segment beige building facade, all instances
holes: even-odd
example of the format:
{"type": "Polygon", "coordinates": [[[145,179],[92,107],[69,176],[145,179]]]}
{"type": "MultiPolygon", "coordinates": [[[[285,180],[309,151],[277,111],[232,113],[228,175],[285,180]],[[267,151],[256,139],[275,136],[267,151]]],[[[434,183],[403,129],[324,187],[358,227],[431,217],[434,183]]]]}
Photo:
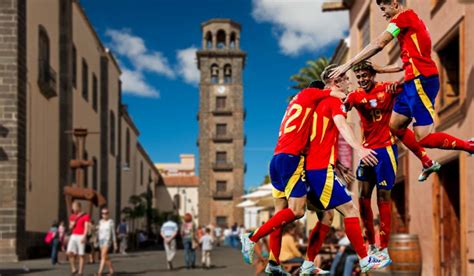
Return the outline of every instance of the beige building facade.
{"type": "Polygon", "coordinates": [[[243,224],[243,209],[236,207],[243,192],[243,180],[245,169],[243,150],[245,139],[243,131],[243,125],[245,114],[243,103],[242,71],[245,63],[246,53],[240,49],[240,38],[241,28],[239,24],[228,19],[212,19],[202,24],[202,48],[197,53],[198,67],[200,71],[200,100],[198,117],[199,121],[199,137],[198,141],[199,151],[199,220],[201,224],[213,223],[223,226],[235,223],[243,224]]]}
{"type": "MultiPolygon", "coordinates": [[[[144,187],[149,187],[155,198],[160,176],[143,148],[136,141],[139,132],[127,120],[128,114],[122,115],[121,98],[120,68],[112,55],[102,44],[78,1],[72,0],[61,1],[49,0],[38,1],[6,0],[0,2],[0,41],[3,49],[0,54],[0,261],[14,261],[49,253],[45,249],[43,239],[53,221],[67,221],[67,210],[63,192],[64,186],[77,185],[74,172],[70,167],[70,160],[75,159],[77,146],[70,132],[76,128],[85,128],[90,132],[86,139],[84,155],[80,158],[93,161],[91,166],[86,169],[84,187],[96,190],[106,198],[112,217],[118,220],[125,203],[123,191],[130,193],[122,183],[123,171],[122,126],[128,127],[133,140],[132,155],[143,163],[144,187]]],[[[144,188],[140,187],[130,192],[142,192],[144,188]]],[[[93,216],[97,221],[98,213],[96,208],[93,216]]]]}
{"type": "MultiPolygon", "coordinates": [[[[474,275],[474,203],[472,193],[474,186],[474,172],[471,168],[474,161],[465,153],[452,151],[428,150],[428,154],[443,165],[440,172],[432,176],[424,183],[419,183],[417,179],[422,167],[419,160],[400,145],[399,166],[396,186],[392,192],[393,206],[392,232],[417,234],[420,240],[422,263],[422,275],[474,275]]],[[[431,34],[433,51],[432,55],[439,69],[441,86],[435,106],[436,114],[436,131],[442,131],[461,138],[467,139],[474,136],[474,109],[472,105],[474,94],[474,14],[474,6],[463,1],[450,0],[442,1],[418,0],[406,0],[406,5],[418,13],[425,23],[431,34]]],[[[343,62],[345,58],[354,56],[368,43],[384,31],[387,25],[375,1],[340,1],[336,4],[325,4],[331,10],[349,10],[350,24],[350,32],[348,41],[338,49],[333,60],[343,62]],[[344,46],[348,52],[344,57],[344,46]]],[[[394,42],[371,60],[378,64],[401,64],[398,43],[394,42]]],[[[402,80],[403,74],[378,75],[379,80],[387,81],[402,80]]],[[[350,118],[355,129],[360,125],[356,114],[352,114],[350,118]]],[[[353,187],[353,190],[357,196],[357,188],[353,187]]]]}

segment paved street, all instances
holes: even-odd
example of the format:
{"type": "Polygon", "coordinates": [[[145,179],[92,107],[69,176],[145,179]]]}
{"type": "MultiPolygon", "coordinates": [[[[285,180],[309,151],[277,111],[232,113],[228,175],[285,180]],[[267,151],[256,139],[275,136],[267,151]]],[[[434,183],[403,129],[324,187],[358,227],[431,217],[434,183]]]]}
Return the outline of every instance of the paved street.
{"type": "MultiPolygon", "coordinates": [[[[126,256],[114,255],[112,257],[117,275],[157,275],[168,276],[191,275],[189,274],[210,276],[217,275],[236,276],[253,275],[252,267],[244,264],[239,251],[228,248],[219,247],[213,251],[212,260],[216,267],[209,270],[204,270],[200,268],[188,271],[184,267],[184,251],[179,250],[175,259],[174,264],[176,270],[172,271],[166,270],[165,254],[164,251],[148,251],[132,253],[126,256]]],[[[64,264],[52,267],[49,259],[42,259],[38,260],[31,260],[18,263],[4,264],[0,264],[0,276],[9,275],[69,275],[70,270],[68,265],[64,264]]],[[[92,275],[99,269],[97,264],[86,265],[85,275],[92,275]]],[[[200,264],[200,251],[197,255],[198,264],[200,264]]]]}

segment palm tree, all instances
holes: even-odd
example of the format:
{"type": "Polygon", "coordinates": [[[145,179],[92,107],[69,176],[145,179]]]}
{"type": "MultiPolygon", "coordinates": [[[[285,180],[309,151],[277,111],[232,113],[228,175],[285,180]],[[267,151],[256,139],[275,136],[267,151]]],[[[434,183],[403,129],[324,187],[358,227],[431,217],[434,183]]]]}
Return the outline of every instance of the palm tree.
{"type": "Polygon", "coordinates": [[[317,80],[321,80],[321,74],[324,70],[327,65],[329,65],[329,59],[325,57],[320,57],[319,59],[313,60],[308,61],[306,66],[300,69],[299,73],[291,76],[289,79],[297,83],[290,87],[294,89],[300,90],[307,87],[313,81],[317,80]]]}

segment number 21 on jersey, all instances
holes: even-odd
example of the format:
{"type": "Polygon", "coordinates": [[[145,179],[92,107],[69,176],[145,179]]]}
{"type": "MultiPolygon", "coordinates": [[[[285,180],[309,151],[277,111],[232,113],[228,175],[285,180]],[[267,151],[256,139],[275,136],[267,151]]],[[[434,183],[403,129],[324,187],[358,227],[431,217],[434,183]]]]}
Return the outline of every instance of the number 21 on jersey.
{"type": "Polygon", "coordinates": [[[311,110],[308,106],[305,110],[303,119],[302,119],[300,123],[298,119],[300,118],[303,113],[303,107],[299,104],[295,103],[288,108],[283,118],[280,129],[279,136],[289,133],[297,129],[297,125],[299,125],[298,127],[298,131],[300,130],[306,120],[307,117],[311,110]]]}

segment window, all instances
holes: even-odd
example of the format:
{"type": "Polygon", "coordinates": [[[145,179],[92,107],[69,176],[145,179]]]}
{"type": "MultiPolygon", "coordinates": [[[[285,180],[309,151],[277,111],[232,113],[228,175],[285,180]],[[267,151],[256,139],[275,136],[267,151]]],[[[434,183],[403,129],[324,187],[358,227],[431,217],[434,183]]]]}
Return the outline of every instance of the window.
{"type": "Polygon", "coordinates": [[[460,40],[459,29],[453,36],[446,44],[445,46],[438,51],[438,55],[440,59],[440,92],[439,103],[442,111],[450,106],[454,103],[459,101],[460,97],[460,70],[461,66],[460,61],[460,40]]]}
{"type": "Polygon", "coordinates": [[[218,82],[218,80],[219,76],[218,78],[219,72],[218,65],[214,64],[211,67],[211,83],[213,84],[217,84],[218,82]]]}
{"type": "Polygon", "coordinates": [[[130,168],[130,132],[128,128],[126,130],[126,142],[125,159],[126,167],[130,168]]]}
{"type": "Polygon", "coordinates": [[[173,200],[175,209],[179,210],[181,207],[181,201],[180,196],[181,195],[177,194],[175,196],[174,194],[173,200]]]}
{"type": "Polygon", "coordinates": [[[217,181],[216,184],[216,191],[219,192],[226,192],[227,188],[227,181],[217,181]]]}
{"type": "Polygon", "coordinates": [[[216,97],[216,108],[217,110],[221,110],[226,108],[226,97],[224,96],[220,96],[216,97]]]}
{"type": "Polygon", "coordinates": [[[361,48],[363,48],[369,44],[370,42],[371,37],[370,32],[370,12],[366,12],[368,13],[364,16],[365,19],[361,24],[359,27],[360,35],[361,48]]]}
{"type": "Polygon", "coordinates": [[[232,83],[232,71],[231,66],[232,65],[228,64],[224,66],[224,82],[225,84],[229,84],[232,83]]]}
{"type": "Polygon", "coordinates": [[[211,49],[212,47],[212,35],[210,31],[208,31],[206,35],[205,42],[206,40],[206,49],[211,49]]]}
{"type": "Polygon", "coordinates": [[[112,110],[111,112],[110,110],[110,153],[115,156],[115,119],[115,115],[112,110]]]}
{"type": "Polygon", "coordinates": [[[143,165],[143,161],[140,161],[140,185],[143,186],[143,175],[144,173],[143,169],[144,171],[143,165]]]}
{"type": "Polygon", "coordinates": [[[95,157],[93,157],[92,174],[92,189],[96,191],[97,191],[98,187],[98,169],[97,158],[95,157]]]}
{"type": "Polygon", "coordinates": [[[218,151],[220,152],[216,152],[216,163],[227,163],[227,154],[226,152],[222,152],[218,151]]]}
{"type": "Polygon", "coordinates": [[[50,42],[49,37],[45,28],[41,25],[39,26],[38,41],[39,45],[38,46],[38,85],[42,94],[48,98],[50,98],[57,95],[56,88],[56,72],[51,68],[50,63],[50,42]]]}
{"type": "Polygon", "coordinates": [[[236,48],[236,36],[235,32],[232,32],[230,39],[230,48],[232,49],[236,48]]]}
{"type": "Polygon", "coordinates": [[[87,63],[85,59],[82,59],[82,95],[85,100],[88,101],[88,67],[87,63]]]}
{"type": "Polygon", "coordinates": [[[98,83],[97,78],[95,74],[93,74],[93,81],[92,94],[92,104],[94,111],[98,112],[98,83]]]}
{"type": "Polygon", "coordinates": [[[77,86],[77,51],[75,46],[73,44],[72,49],[72,83],[74,88],[78,87],[77,86]]]}
{"type": "Polygon", "coordinates": [[[227,124],[216,124],[216,135],[219,136],[225,136],[227,133],[227,124]]]}
{"type": "Polygon", "coordinates": [[[224,228],[228,227],[228,223],[227,216],[217,216],[216,219],[216,225],[221,226],[219,227],[224,228]]]}
{"type": "Polygon", "coordinates": [[[220,29],[217,33],[217,45],[216,45],[218,49],[222,49],[226,47],[226,35],[225,31],[221,30],[220,29]]]}

